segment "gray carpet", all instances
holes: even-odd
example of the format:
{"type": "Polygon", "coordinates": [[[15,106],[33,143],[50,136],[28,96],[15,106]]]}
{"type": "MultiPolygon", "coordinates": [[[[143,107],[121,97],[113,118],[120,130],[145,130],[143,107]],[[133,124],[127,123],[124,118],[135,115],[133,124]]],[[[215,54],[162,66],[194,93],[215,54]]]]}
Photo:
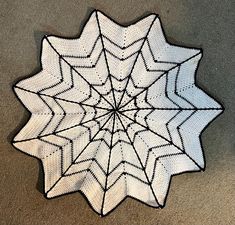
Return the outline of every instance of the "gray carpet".
{"type": "Polygon", "coordinates": [[[92,224],[161,225],[222,225],[235,224],[235,106],[234,102],[235,92],[235,65],[234,36],[235,0],[200,0],[174,0],[170,1],[160,0],[126,0],[88,1],[62,0],[58,1],[28,0],[17,1],[13,0],[0,0],[0,94],[1,98],[0,107],[1,112],[0,123],[0,153],[1,157],[0,170],[0,225],[33,225],[92,224]],[[72,194],[50,200],[45,199],[42,193],[43,177],[41,165],[38,160],[21,153],[11,146],[10,141],[28,119],[29,115],[25,109],[16,98],[11,89],[12,85],[17,81],[40,70],[39,60],[41,38],[46,34],[51,34],[72,37],[77,37],[90,12],[95,8],[100,9],[120,23],[127,24],[151,12],[159,14],[169,41],[175,44],[204,48],[204,55],[200,64],[197,76],[197,83],[224,105],[226,111],[212,123],[204,132],[202,136],[203,145],[206,158],[206,172],[184,174],[173,178],[165,209],[154,209],[129,198],[107,217],[101,218],[94,213],[85,200],[79,193],[72,194]]]}

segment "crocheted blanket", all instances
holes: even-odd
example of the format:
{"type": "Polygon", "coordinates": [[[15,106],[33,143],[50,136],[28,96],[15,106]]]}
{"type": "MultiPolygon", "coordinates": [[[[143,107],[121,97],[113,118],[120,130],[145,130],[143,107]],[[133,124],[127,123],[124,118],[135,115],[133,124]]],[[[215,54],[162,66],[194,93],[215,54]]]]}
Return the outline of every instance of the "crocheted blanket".
{"type": "Polygon", "coordinates": [[[33,76],[17,83],[14,87],[14,91],[21,101],[31,114],[29,121],[16,136],[13,141],[13,145],[20,150],[41,160],[43,165],[45,196],[50,198],[68,193],[80,191],[87,199],[94,210],[101,215],[107,215],[128,196],[154,207],[164,207],[171,177],[184,172],[204,170],[205,162],[200,139],[201,133],[209,123],[223,111],[223,107],[214,100],[199,87],[195,83],[195,76],[203,51],[199,49],[175,46],[167,42],[158,15],[151,14],[135,23],[128,26],[119,25],[106,15],[96,10],[90,16],[79,38],[65,38],[54,36],[45,36],[42,42],[41,61],[41,71],[33,76]]]}

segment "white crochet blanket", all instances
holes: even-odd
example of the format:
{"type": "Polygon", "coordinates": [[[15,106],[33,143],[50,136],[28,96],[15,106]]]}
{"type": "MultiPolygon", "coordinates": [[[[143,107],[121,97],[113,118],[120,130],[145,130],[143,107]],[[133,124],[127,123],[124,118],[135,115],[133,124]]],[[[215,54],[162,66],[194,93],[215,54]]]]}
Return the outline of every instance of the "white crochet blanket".
{"type": "Polygon", "coordinates": [[[200,171],[204,169],[204,159],[200,139],[200,134],[208,124],[222,112],[223,108],[195,84],[195,74],[203,52],[199,49],[180,47],[167,43],[158,15],[152,14],[129,26],[121,26],[102,13],[95,10],[89,18],[79,38],[72,39],[53,36],[46,36],[42,43],[41,62],[42,70],[33,76],[17,83],[14,87],[15,92],[24,105],[31,113],[31,118],[14,139],[13,144],[20,150],[40,159],[43,164],[45,184],[45,195],[49,198],[72,192],[80,191],[84,194],[92,207],[98,214],[105,215],[111,211],[128,196],[154,207],[164,207],[171,178],[174,175],[191,171],[200,171]]]}

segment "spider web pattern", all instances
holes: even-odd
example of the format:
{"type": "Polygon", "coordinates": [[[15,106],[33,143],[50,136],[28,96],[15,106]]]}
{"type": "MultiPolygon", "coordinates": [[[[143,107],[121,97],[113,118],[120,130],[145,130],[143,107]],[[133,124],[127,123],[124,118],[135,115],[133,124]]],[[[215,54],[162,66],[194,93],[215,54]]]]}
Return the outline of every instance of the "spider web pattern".
{"type": "Polygon", "coordinates": [[[52,36],[47,36],[43,39],[41,59],[42,70],[37,74],[18,83],[14,86],[15,92],[24,105],[31,113],[31,118],[22,130],[18,133],[13,142],[14,146],[23,151],[42,160],[45,176],[45,195],[49,198],[72,192],[80,191],[84,194],[92,207],[98,214],[105,215],[111,211],[128,196],[154,207],[164,207],[166,198],[172,176],[184,172],[204,170],[205,164],[200,139],[200,135],[207,125],[222,112],[223,108],[195,84],[195,74],[203,52],[199,49],[180,47],[167,43],[158,15],[152,14],[129,26],[125,27],[118,24],[99,11],[93,11],[79,38],[69,39],[52,36]]]}

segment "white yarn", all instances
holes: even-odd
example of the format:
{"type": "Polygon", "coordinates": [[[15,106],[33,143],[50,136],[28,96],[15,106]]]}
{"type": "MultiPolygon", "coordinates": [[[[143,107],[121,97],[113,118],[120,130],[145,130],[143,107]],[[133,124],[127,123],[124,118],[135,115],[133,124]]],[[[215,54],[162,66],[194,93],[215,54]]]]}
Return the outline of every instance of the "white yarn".
{"type": "Polygon", "coordinates": [[[31,113],[31,118],[22,130],[18,133],[13,142],[14,146],[23,151],[42,160],[45,176],[45,195],[49,198],[80,190],[86,197],[97,214],[105,215],[117,206],[125,197],[130,196],[154,207],[164,207],[171,176],[183,172],[204,170],[204,159],[200,139],[200,135],[204,128],[218,115],[222,112],[222,107],[195,84],[195,74],[203,52],[199,49],[180,47],[167,43],[158,16],[154,14],[148,16],[132,25],[125,27],[118,24],[99,11],[94,11],[85,26],[80,37],[75,39],[69,39],[52,36],[48,36],[43,39],[41,59],[42,70],[37,74],[18,83],[14,88],[17,95],[31,113]]]}

